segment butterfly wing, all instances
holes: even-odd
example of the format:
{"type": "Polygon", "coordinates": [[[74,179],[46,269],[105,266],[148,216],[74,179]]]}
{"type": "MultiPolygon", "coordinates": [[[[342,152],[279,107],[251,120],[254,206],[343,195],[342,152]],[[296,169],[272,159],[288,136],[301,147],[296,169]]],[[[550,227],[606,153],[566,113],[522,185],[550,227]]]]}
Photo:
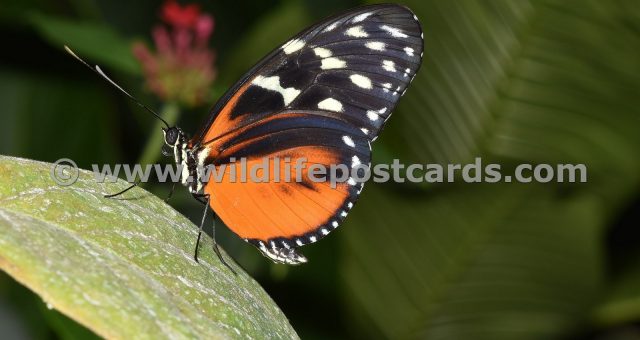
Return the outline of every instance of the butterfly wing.
{"type": "MultiPolygon", "coordinates": [[[[292,163],[301,162],[308,168],[312,164],[344,164],[350,166],[369,164],[371,155],[370,142],[376,138],[420,66],[423,45],[421,28],[415,15],[406,7],[390,4],[361,7],[326,20],[302,32],[272,52],[254,67],[216,104],[208,121],[191,142],[195,149],[206,150],[206,163],[227,164],[233,159],[247,158],[247,164],[254,164],[265,158],[289,158],[292,163]]],[[[305,262],[305,258],[294,251],[296,247],[319,240],[340,224],[360,193],[363,184],[350,179],[332,187],[329,177],[325,183],[294,182],[278,184],[273,177],[265,183],[231,182],[226,175],[222,181],[210,181],[203,190],[212,196],[212,207],[231,230],[259,248],[265,255],[278,262],[291,263],[305,262]]],[[[268,168],[290,172],[281,164],[271,163],[268,168]]]]}
{"type": "Polygon", "coordinates": [[[353,126],[334,116],[314,115],[292,111],[279,114],[237,134],[222,145],[216,145],[221,151],[212,162],[220,169],[226,164],[230,164],[232,159],[246,159],[245,169],[253,169],[259,165],[268,170],[268,176],[246,174],[248,180],[244,181],[237,174],[241,171],[236,169],[236,179],[232,180],[231,167],[224,168],[224,180],[205,185],[205,192],[214,197],[210,204],[226,225],[242,238],[258,247],[265,255],[278,262],[293,263],[304,262],[304,258],[295,252],[295,248],[318,240],[340,225],[355,202],[363,185],[350,177],[336,178],[330,176],[326,179],[319,177],[323,181],[313,181],[308,173],[312,164],[328,167],[335,164],[345,164],[352,166],[359,164],[369,164],[371,151],[368,139],[358,133],[353,126]],[[301,164],[299,175],[296,169],[296,164],[301,164]]]}

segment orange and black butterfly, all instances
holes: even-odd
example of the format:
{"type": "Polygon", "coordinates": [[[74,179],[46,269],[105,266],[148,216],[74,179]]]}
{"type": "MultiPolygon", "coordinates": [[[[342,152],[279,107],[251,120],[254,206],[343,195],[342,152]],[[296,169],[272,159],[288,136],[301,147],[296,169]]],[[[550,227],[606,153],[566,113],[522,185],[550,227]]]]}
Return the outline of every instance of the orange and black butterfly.
{"type": "Polygon", "coordinates": [[[320,240],[340,225],[356,202],[364,184],[351,179],[333,186],[326,182],[294,181],[286,182],[271,180],[264,183],[231,181],[227,174],[219,181],[211,181],[200,177],[199,167],[213,165],[217,167],[245,157],[249,166],[265,158],[291,159],[292,164],[302,157],[307,164],[337,165],[371,164],[371,145],[420,67],[423,48],[422,32],[417,17],[406,7],[390,3],[361,7],[327,19],[301,32],[263,58],[232,87],[214,106],[206,122],[194,137],[189,139],[179,127],[163,128],[165,142],[176,162],[185,169],[181,180],[194,197],[211,208],[234,233],[255,246],[267,257],[278,263],[299,264],[308,260],[297,251],[299,247],[320,240]]]}

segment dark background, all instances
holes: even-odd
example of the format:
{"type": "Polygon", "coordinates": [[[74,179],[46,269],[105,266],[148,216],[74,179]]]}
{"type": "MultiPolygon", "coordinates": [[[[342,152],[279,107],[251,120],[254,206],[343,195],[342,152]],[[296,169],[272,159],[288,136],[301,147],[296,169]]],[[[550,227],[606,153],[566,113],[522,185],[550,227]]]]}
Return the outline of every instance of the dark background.
{"type": "MultiPolygon", "coordinates": [[[[476,184],[367,184],[360,201],[343,226],[320,243],[303,248],[311,263],[293,268],[272,264],[220,225],[218,241],[271,295],[303,339],[340,338],[640,339],[640,229],[640,8],[637,1],[404,1],[418,14],[425,32],[425,54],[423,67],[374,147],[374,164],[398,158],[407,163],[467,163],[478,157],[510,169],[520,163],[582,163],[588,166],[588,183],[476,184]]],[[[143,75],[129,48],[134,40],[151,44],[150,31],[157,24],[160,1],[27,0],[2,2],[0,6],[0,153],[50,162],[67,156],[86,169],[92,164],[136,163],[151,135],[159,133],[152,118],[62,51],[62,43],[74,45],[86,58],[100,64],[121,84],[151,106],[160,109],[164,104],[144,87],[143,75]]],[[[179,126],[194,133],[215,100],[259,58],[302,28],[333,13],[362,4],[358,1],[254,1],[200,1],[201,9],[215,16],[216,24],[210,46],[216,50],[218,74],[206,105],[181,109],[179,126]]],[[[42,300],[2,273],[0,277],[0,326],[4,338],[79,338],[91,333],[44,305],[42,300]]],[[[196,222],[201,209],[181,187],[170,204],[196,222]]],[[[164,198],[169,185],[148,183],[145,188],[164,198]]]]}

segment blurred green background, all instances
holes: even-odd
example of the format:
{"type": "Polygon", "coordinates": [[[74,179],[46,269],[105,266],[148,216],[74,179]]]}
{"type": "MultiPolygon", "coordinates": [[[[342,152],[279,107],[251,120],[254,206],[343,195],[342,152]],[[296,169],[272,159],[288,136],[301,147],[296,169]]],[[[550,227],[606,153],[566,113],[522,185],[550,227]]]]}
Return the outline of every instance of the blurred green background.
{"type": "MultiPolygon", "coordinates": [[[[303,339],[345,338],[512,339],[640,339],[640,10],[639,1],[496,1],[402,1],[420,17],[425,34],[424,65],[374,147],[374,164],[399,158],[406,163],[467,163],[478,157],[510,169],[520,163],[585,163],[588,168],[588,183],[508,184],[368,184],[347,222],[327,239],[303,249],[311,263],[296,268],[274,265],[223,227],[218,227],[218,241],[271,295],[303,339]]],[[[0,54],[0,153],[51,162],[67,156],[86,169],[92,164],[136,163],[150,137],[160,135],[152,118],[62,51],[65,42],[86,58],[101,65],[115,79],[153,108],[163,108],[163,103],[145,88],[142,70],[131,51],[132,41],[144,41],[151,47],[151,28],[159,22],[160,2],[147,0],[130,2],[99,0],[4,0],[0,6],[0,32],[3,42],[0,54]]],[[[302,28],[330,14],[362,4],[357,0],[339,1],[199,1],[202,10],[214,16],[216,24],[210,46],[215,49],[217,74],[206,105],[180,110],[179,126],[194,133],[216,99],[258,59],[302,28]]],[[[56,312],[48,310],[42,300],[0,273],[0,327],[3,339],[83,339],[92,333],[56,312]]],[[[180,187],[170,204],[196,222],[200,217],[200,206],[180,187]]],[[[168,194],[169,185],[149,183],[144,187],[163,198],[168,194]]]]}

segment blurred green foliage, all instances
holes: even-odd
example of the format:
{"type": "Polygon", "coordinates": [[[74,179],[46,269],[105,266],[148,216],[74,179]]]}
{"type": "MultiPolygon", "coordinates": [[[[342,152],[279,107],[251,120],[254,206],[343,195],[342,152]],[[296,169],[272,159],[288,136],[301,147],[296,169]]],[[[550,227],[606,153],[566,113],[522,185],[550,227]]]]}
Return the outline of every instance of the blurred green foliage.
{"type": "MultiPolygon", "coordinates": [[[[403,2],[418,14],[425,32],[425,58],[422,68],[374,148],[374,162],[386,162],[392,158],[421,163],[471,162],[476,156],[511,167],[519,163],[586,163],[589,183],[509,184],[367,185],[361,200],[343,226],[324,241],[303,249],[312,262],[296,269],[273,265],[221,227],[219,241],[268,290],[302,338],[420,338],[455,339],[640,338],[640,233],[637,228],[640,217],[640,9],[636,0],[589,1],[487,1],[408,0],[403,2]]],[[[0,66],[0,153],[49,161],[68,156],[85,168],[94,163],[136,162],[156,122],[62,52],[61,42],[70,41],[88,58],[102,65],[124,86],[155,107],[163,105],[146,92],[127,45],[135,39],[149,40],[151,28],[157,20],[158,2],[72,1],[31,0],[0,5],[0,28],[6,41],[0,66]]],[[[217,19],[212,45],[217,50],[219,75],[212,92],[211,103],[252,64],[295,32],[327,15],[360,4],[356,1],[268,1],[206,1],[201,6],[217,19]]],[[[35,338],[73,338],[59,320],[54,322],[40,301],[5,278],[0,280],[0,319],[19,319],[16,332],[35,338]]],[[[180,124],[186,131],[195,131],[208,112],[206,107],[181,113],[180,124]]],[[[199,206],[180,190],[172,204],[192,218],[199,219],[199,206]]],[[[170,188],[151,184],[147,187],[163,198],[170,188]]]]}

